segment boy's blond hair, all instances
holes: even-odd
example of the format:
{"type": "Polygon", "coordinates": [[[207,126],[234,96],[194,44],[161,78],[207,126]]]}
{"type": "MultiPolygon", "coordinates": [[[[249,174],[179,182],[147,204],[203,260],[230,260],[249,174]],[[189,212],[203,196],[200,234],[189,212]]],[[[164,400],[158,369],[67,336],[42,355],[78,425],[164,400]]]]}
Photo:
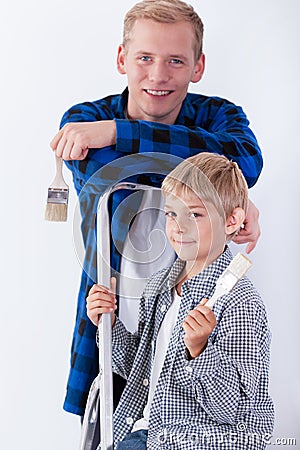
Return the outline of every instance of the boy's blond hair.
{"type": "Polygon", "coordinates": [[[236,163],[221,155],[204,152],[186,159],[171,171],[164,180],[162,186],[162,190],[165,194],[170,193],[176,195],[192,192],[200,198],[204,203],[209,202],[213,204],[224,221],[231,215],[235,208],[240,207],[246,212],[248,204],[248,190],[246,181],[241,171],[236,163]]]}
{"type": "Polygon", "coordinates": [[[182,21],[189,22],[192,26],[194,31],[195,39],[194,52],[195,50],[195,62],[199,59],[202,53],[203,31],[203,24],[200,18],[191,5],[189,5],[180,0],[143,0],[132,7],[126,14],[124,19],[123,42],[125,49],[130,39],[130,34],[134,24],[139,19],[147,19],[162,23],[176,23],[182,21]]]}

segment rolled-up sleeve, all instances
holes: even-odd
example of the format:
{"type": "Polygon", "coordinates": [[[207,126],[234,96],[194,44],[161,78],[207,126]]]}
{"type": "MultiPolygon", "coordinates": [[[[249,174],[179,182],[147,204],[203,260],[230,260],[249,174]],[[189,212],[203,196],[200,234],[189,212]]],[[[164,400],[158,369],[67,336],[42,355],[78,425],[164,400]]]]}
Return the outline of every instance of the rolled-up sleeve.
{"type": "Polygon", "coordinates": [[[209,339],[207,347],[199,357],[191,360],[187,359],[184,352],[179,355],[176,368],[176,376],[182,384],[192,390],[197,401],[210,417],[220,423],[235,424],[239,422],[250,409],[256,400],[257,393],[263,386],[258,387],[260,383],[267,383],[267,376],[269,357],[268,352],[270,337],[269,329],[266,325],[266,319],[264,310],[256,301],[243,302],[226,312],[217,327],[216,338],[209,339]]]}

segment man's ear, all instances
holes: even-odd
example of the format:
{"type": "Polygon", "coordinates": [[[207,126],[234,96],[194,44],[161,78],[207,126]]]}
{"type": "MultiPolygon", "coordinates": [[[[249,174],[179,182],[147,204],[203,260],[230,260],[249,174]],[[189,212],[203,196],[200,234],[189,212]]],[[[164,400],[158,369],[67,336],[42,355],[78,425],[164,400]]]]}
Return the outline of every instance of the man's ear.
{"type": "Polygon", "coordinates": [[[200,57],[196,63],[194,69],[191,80],[191,82],[195,83],[201,80],[202,77],[204,72],[205,66],[205,55],[202,53],[200,57]]]}
{"type": "Polygon", "coordinates": [[[125,49],[123,44],[120,44],[118,48],[117,57],[117,69],[120,74],[126,74],[125,55],[125,49]]]}
{"type": "Polygon", "coordinates": [[[242,208],[238,207],[233,210],[233,211],[230,215],[226,220],[225,225],[225,234],[230,235],[234,233],[239,230],[245,219],[245,212],[242,208]]]}

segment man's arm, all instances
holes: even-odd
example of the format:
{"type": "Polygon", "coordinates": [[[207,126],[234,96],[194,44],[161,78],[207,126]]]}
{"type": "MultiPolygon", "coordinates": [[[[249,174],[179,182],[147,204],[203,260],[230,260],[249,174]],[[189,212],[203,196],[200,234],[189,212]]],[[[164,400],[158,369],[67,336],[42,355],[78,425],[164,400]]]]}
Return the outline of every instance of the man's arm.
{"type": "Polygon", "coordinates": [[[237,244],[243,244],[248,243],[246,249],[246,253],[250,253],[254,249],[261,234],[260,228],[258,220],[259,216],[259,211],[250,199],[249,204],[243,226],[232,240],[237,244]]]}
{"type": "Polygon", "coordinates": [[[249,188],[256,183],[262,169],[262,157],[260,149],[250,129],[244,129],[243,132],[239,131],[228,132],[227,130],[215,132],[207,131],[200,127],[194,127],[190,128],[182,125],[169,125],[139,121],[127,121],[116,120],[116,150],[125,154],[131,152],[127,150],[132,148],[135,153],[157,152],[164,153],[168,153],[185,159],[202,151],[211,152],[221,154],[234,161],[238,164],[244,175],[249,188]]]}
{"type": "MultiPolygon", "coordinates": [[[[123,154],[158,152],[176,155],[184,159],[202,151],[212,152],[224,155],[238,164],[246,179],[249,187],[253,186],[260,174],[262,167],[262,155],[256,139],[249,126],[248,119],[241,108],[223,99],[196,96],[194,101],[186,100],[176,123],[172,125],[136,120],[129,120],[120,118],[120,111],[117,113],[110,108],[108,103],[86,103],[74,106],[64,115],[61,123],[62,128],[52,141],[50,147],[66,160],[79,160],[84,159],[90,149],[99,149],[110,147],[114,150],[123,154]]],[[[101,162],[101,154],[93,156],[101,162]]]]}
{"type": "Polygon", "coordinates": [[[89,149],[99,148],[103,148],[115,145],[116,143],[116,128],[114,120],[104,120],[102,121],[90,122],[68,123],[55,135],[50,144],[51,148],[55,151],[57,156],[62,158],[65,160],[81,160],[85,159],[88,153],[89,149]]]}
{"type": "MultiPolygon", "coordinates": [[[[175,125],[168,125],[157,123],[114,118],[114,116],[123,117],[123,111],[110,103],[112,97],[98,102],[76,105],[64,114],[61,123],[62,128],[51,142],[52,149],[66,160],[73,160],[71,168],[80,174],[80,169],[76,162],[86,158],[90,149],[94,150],[92,159],[102,165],[101,152],[103,148],[107,149],[105,164],[121,155],[140,153],[156,152],[176,155],[182,158],[186,158],[202,151],[207,151],[219,153],[236,162],[242,170],[249,187],[254,185],[262,169],[262,157],[260,149],[255,137],[250,128],[248,120],[241,107],[237,106],[226,100],[213,97],[191,95],[184,103],[182,110],[175,125]]],[[[260,230],[258,222],[258,209],[251,203],[246,218],[245,227],[233,241],[237,243],[244,243],[249,242],[245,252],[250,253],[255,247],[260,235],[260,230]]]]}

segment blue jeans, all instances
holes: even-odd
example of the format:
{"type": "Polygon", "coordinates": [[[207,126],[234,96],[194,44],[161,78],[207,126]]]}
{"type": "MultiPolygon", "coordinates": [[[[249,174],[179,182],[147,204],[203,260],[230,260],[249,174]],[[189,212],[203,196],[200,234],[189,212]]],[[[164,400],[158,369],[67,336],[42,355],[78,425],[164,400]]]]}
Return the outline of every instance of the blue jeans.
{"type": "Polygon", "coordinates": [[[139,430],[132,433],[127,434],[124,439],[117,444],[116,450],[146,450],[147,436],[148,433],[147,430],[139,430]]]}

